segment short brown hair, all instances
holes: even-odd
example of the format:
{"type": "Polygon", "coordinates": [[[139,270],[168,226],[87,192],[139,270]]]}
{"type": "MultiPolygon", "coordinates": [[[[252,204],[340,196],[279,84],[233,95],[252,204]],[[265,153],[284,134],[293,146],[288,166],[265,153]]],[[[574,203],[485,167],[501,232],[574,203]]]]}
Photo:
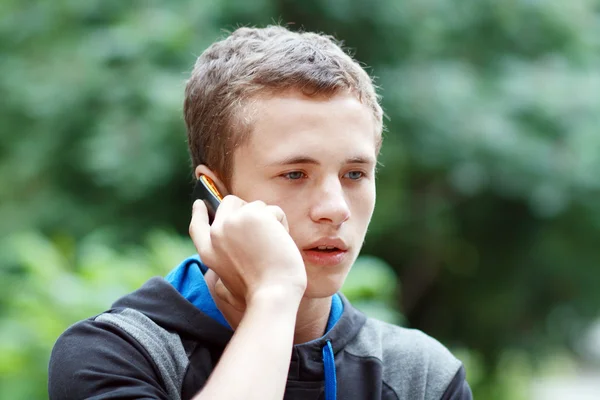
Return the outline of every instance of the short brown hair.
{"type": "Polygon", "coordinates": [[[292,89],[298,90],[310,96],[332,95],[345,90],[355,94],[360,101],[372,110],[378,135],[382,130],[382,112],[372,80],[360,65],[349,56],[331,36],[306,32],[293,32],[281,26],[269,26],[265,28],[239,28],[223,40],[213,43],[197,60],[185,90],[184,113],[187,130],[188,144],[193,167],[204,163],[216,173],[225,185],[229,186],[232,173],[233,152],[251,129],[247,116],[242,115],[248,99],[259,94],[280,92],[292,89]]]}

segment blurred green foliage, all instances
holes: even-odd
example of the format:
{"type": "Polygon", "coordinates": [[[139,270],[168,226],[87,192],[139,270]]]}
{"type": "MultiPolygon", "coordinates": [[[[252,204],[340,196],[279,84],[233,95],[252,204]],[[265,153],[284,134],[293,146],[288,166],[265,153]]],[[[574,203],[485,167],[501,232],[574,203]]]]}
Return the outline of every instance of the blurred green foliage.
{"type": "Polygon", "coordinates": [[[216,38],[240,25],[289,23],[291,28],[321,31],[342,39],[377,78],[388,120],[378,180],[378,203],[362,257],[344,290],[355,302],[374,315],[423,330],[462,352],[476,394],[487,399],[516,399],[520,383],[516,381],[538,365],[544,353],[560,346],[572,347],[599,310],[600,152],[600,1],[596,0],[374,0],[258,0],[167,1],[57,0],[52,2],[4,0],[0,5],[0,250],[0,398],[45,398],[46,363],[53,341],[69,324],[107,308],[111,302],[152,275],[163,274],[194,250],[186,237],[192,177],[188,161],[182,117],[183,86],[197,56],[216,38]]]}

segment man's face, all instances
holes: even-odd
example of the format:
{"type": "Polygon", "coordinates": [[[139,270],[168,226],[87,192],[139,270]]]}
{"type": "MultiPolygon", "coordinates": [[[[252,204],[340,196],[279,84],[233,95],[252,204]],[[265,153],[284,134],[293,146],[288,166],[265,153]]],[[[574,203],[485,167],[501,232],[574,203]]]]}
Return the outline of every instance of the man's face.
{"type": "Polygon", "coordinates": [[[370,109],[350,94],[341,94],[328,98],[310,98],[296,91],[256,100],[253,117],[253,130],[246,142],[235,150],[231,183],[232,193],[247,201],[261,200],[268,204],[279,206],[285,213],[289,224],[291,236],[302,253],[308,277],[308,285],[305,296],[315,298],[330,296],[340,289],[361,248],[375,205],[375,170],[378,137],[375,132],[375,123],[370,109]],[[335,249],[317,249],[319,245],[335,249]]]}

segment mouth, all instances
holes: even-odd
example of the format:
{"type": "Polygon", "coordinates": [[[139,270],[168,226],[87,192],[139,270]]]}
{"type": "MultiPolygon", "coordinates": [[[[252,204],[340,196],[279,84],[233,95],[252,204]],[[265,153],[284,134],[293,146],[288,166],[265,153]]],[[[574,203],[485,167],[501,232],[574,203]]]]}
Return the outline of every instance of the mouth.
{"type": "Polygon", "coordinates": [[[326,253],[333,253],[337,251],[344,251],[334,246],[317,246],[319,247],[315,247],[311,248],[305,250],[310,251],[314,251],[326,253]]]}
{"type": "Polygon", "coordinates": [[[302,250],[302,255],[305,262],[309,264],[326,267],[325,266],[333,267],[340,264],[347,258],[348,248],[344,242],[338,239],[324,239],[308,246],[302,250]]]}

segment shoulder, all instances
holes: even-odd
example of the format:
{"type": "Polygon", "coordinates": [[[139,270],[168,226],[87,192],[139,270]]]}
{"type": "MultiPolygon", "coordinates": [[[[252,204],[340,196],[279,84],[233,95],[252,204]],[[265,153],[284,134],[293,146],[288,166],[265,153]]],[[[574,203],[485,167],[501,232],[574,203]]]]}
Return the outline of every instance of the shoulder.
{"type": "MultiPolygon", "coordinates": [[[[149,334],[152,330],[149,319],[144,319],[141,313],[125,309],[104,313],[92,318],[78,322],[65,331],[57,340],[51,354],[48,375],[48,387],[50,398],[59,398],[63,399],[111,396],[122,398],[138,398],[142,397],[162,399],[170,397],[159,367],[154,361],[156,358],[152,348],[147,346],[143,339],[143,334],[149,334]]],[[[156,336],[154,342],[160,341],[162,337],[156,336]]]]}
{"type": "Polygon", "coordinates": [[[418,330],[405,328],[369,318],[354,340],[348,345],[347,350],[357,356],[367,356],[379,358],[386,365],[393,365],[396,360],[402,360],[403,365],[415,365],[425,366],[433,364],[437,365],[441,364],[451,366],[456,374],[461,362],[453,356],[448,349],[435,339],[418,330]]]}
{"type": "Polygon", "coordinates": [[[374,357],[381,361],[384,384],[388,386],[401,398],[413,398],[440,399],[447,390],[456,377],[460,375],[462,364],[448,349],[437,340],[418,330],[404,328],[369,318],[355,339],[347,346],[346,351],[358,357],[374,357]]]}

